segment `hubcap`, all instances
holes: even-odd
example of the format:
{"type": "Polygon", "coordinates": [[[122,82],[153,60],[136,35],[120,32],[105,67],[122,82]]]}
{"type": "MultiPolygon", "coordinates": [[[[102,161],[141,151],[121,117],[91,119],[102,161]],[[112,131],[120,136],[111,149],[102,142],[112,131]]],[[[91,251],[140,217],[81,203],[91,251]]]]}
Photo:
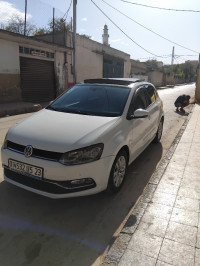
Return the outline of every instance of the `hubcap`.
{"type": "Polygon", "coordinates": [[[115,165],[113,176],[113,180],[115,187],[119,187],[123,181],[125,175],[126,167],[126,160],[124,156],[120,156],[117,161],[115,165]]]}

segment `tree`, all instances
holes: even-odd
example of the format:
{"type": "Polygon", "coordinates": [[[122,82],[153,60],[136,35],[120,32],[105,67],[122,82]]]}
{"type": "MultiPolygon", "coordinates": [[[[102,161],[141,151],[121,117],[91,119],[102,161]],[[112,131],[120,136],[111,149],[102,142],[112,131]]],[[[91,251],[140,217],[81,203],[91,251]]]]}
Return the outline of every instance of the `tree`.
{"type": "MultiPolygon", "coordinates": [[[[24,29],[25,23],[24,19],[17,15],[15,15],[10,18],[10,19],[7,26],[6,25],[5,30],[10,31],[15,33],[24,34],[24,29]]],[[[26,34],[27,36],[34,35],[36,30],[36,26],[35,25],[28,22],[26,22],[26,34]]]]}
{"type": "Polygon", "coordinates": [[[188,62],[187,61],[184,65],[183,63],[182,70],[184,74],[185,80],[189,82],[194,80],[195,72],[195,70],[192,65],[188,62]]]}
{"type": "Polygon", "coordinates": [[[85,34],[80,34],[80,36],[82,36],[88,39],[91,39],[93,37],[85,34]]]}
{"type": "MultiPolygon", "coordinates": [[[[64,18],[55,18],[54,21],[54,32],[62,32],[60,31],[64,32],[65,30],[69,30],[71,27],[72,26],[63,19],[64,18]]],[[[37,36],[45,34],[51,34],[53,31],[53,19],[51,19],[48,24],[47,27],[48,28],[39,28],[35,31],[35,35],[37,36]]]]}
{"type": "Polygon", "coordinates": [[[37,28],[34,35],[36,36],[43,35],[48,33],[48,30],[44,28],[37,28]]]}
{"type": "Polygon", "coordinates": [[[190,62],[186,62],[182,64],[171,65],[166,68],[165,69],[165,73],[168,74],[173,73],[175,75],[185,79],[186,82],[190,82],[195,80],[196,70],[196,69],[190,62]]]}
{"type": "MultiPolygon", "coordinates": [[[[54,31],[63,31],[67,29],[70,29],[70,24],[67,23],[64,19],[60,18],[55,18],[54,21],[54,31]]],[[[48,28],[47,31],[52,32],[53,30],[53,20],[52,18],[48,24],[48,28]]]]}

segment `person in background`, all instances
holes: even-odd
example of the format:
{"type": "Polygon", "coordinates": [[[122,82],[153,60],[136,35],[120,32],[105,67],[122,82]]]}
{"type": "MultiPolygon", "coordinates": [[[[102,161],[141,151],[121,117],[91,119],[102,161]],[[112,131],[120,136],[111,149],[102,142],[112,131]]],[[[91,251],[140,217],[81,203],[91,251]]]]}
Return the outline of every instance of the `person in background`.
{"type": "Polygon", "coordinates": [[[174,104],[176,108],[176,112],[180,111],[184,112],[186,111],[183,109],[183,108],[187,106],[188,105],[189,105],[190,96],[188,95],[182,94],[184,95],[180,95],[176,100],[174,104]],[[179,109],[180,107],[180,110],[179,109]]]}

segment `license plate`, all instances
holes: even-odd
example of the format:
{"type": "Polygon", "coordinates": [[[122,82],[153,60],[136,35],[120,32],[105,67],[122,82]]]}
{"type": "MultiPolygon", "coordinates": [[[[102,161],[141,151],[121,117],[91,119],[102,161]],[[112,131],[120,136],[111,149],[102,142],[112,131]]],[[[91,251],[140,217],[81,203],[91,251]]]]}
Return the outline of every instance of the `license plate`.
{"type": "Polygon", "coordinates": [[[14,171],[22,173],[26,175],[33,176],[36,178],[41,179],[43,176],[43,168],[28,164],[17,161],[10,159],[8,161],[8,165],[9,169],[14,171]]]}

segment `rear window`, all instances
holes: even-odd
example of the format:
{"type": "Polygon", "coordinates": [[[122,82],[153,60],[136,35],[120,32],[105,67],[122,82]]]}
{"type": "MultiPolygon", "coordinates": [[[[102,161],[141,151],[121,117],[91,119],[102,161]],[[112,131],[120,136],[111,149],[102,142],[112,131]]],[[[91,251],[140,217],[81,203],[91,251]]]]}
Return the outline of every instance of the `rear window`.
{"type": "Polygon", "coordinates": [[[80,85],[76,85],[69,90],[56,100],[47,108],[57,111],[73,113],[78,113],[87,115],[106,116],[112,116],[110,117],[120,116],[123,112],[125,106],[130,92],[130,88],[121,86],[108,85],[88,84],[82,84],[80,85]]]}

